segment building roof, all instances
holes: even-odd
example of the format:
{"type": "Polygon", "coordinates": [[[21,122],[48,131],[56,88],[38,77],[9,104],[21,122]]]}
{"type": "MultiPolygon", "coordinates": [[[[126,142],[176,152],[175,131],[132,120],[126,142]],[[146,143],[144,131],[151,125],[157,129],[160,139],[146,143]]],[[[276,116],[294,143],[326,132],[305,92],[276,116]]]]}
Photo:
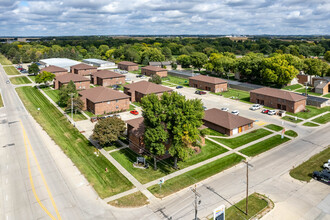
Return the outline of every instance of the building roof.
{"type": "Polygon", "coordinates": [[[68,68],[72,66],[81,63],[75,60],[64,58],[50,58],[48,59],[41,59],[39,62],[46,65],[52,65],[68,69],[68,68]]]}
{"type": "Polygon", "coordinates": [[[305,100],[306,98],[305,96],[295,93],[278,89],[266,87],[262,87],[254,90],[251,90],[250,93],[254,93],[268,96],[282,99],[290,101],[296,101],[305,100]]]}
{"type": "Polygon", "coordinates": [[[71,67],[71,68],[79,70],[93,69],[97,69],[97,67],[96,67],[82,63],[72,66],[71,67]]]}
{"type": "Polygon", "coordinates": [[[160,66],[163,64],[160,62],[149,62],[149,65],[152,66],[160,66]]]}
{"type": "Polygon", "coordinates": [[[147,67],[143,67],[140,69],[144,69],[157,72],[160,71],[168,71],[165,69],[160,67],[154,66],[145,66],[147,67]]]}
{"type": "Polygon", "coordinates": [[[206,121],[210,122],[221,127],[223,127],[230,130],[236,128],[255,122],[253,120],[243,117],[224,111],[223,111],[219,109],[213,108],[205,111],[204,117],[203,120],[206,121]]]}
{"type": "Polygon", "coordinates": [[[101,71],[97,71],[97,72],[92,74],[93,77],[98,77],[103,79],[112,78],[119,78],[124,77],[126,76],[112,71],[106,70],[99,70],[101,71]]]}
{"type": "Polygon", "coordinates": [[[327,86],[330,82],[330,81],[321,80],[321,82],[314,88],[317,89],[322,89],[327,86]]]}
{"type": "Polygon", "coordinates": [[[68,74],[60,75],[61,76],[56,76],[55,79],[56,80],[62,83],[68,83],[72,80],[74,82],[78,82],[89,81],[91,80],[87,78],[77,74],[69,73],[68,74]]]}
{"type": "Polygon", "coordinates": [[[148,95],[146,94],[160,93],[172,91],[172,89],[167,87],[162,86],[157,84],[146,81],[140,81],[138,82],[126,85],[124,87],[129,89],[131,91],[136,91],[143,94],[148,95]]]}
{"type": "Polygon", "coordinates": [[[122,61],[117,64],[120,64],[130,66],[136,66],[139,65],[133,62],[127,61],[126,61],[122,61]]]}
{"type": "Polygon", "coordinates": [[[81,91],[79,93],[82,97],[82,99],[87,99],[94,103],[97,103],[109,101],[129,98],[129,96],[121,92],[105,87],[96,87],[81,91]]]}
{"type": "Polygon", "coordinates": [[[40,72],[46,71],[49,72],[53,73],[60,72],[67,72],[67,69],[66,69],[56,66],[51,65],[47,67],[41,69],[40,72]]]}
{"type": "Polygon", "coordinates": [[[189,81],[191,79],[203,82],[214,84],[221,84],[226,83],[228,82],[224,80],[216,77],[214,77],[203,75],[196,75],[198,76],[189,77],[189,81]]]}
{"type": "Polygon", "coordinates": [[[104,60],[92,58],[88,58],[90,59],[84,59],[83,62],[90,63],[92,63],[102,65],[102,64],[115,65],[113,62],[111,62],[104,60]]]}
{"type": "Polygon", "coordinates": [[[134,119],[133,119],[126,121],[127,124],[133,127],[132,132],[135,136],[142,136],[144,134],[145,130],[144,118],[142,117],[134,119]]]}

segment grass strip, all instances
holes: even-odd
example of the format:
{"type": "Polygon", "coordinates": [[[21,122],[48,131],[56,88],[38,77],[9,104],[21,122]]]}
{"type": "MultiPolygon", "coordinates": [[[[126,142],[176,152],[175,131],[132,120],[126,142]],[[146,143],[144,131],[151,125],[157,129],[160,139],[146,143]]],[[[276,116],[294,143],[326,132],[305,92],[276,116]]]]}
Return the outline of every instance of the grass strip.
{"type": "Polygon", "coordinates": [[[11,61],[7,59],[4,55],[0,54],[0,63],[3,65],[10,65],[13,63],[11,61]]]}
{"type": "Polygon", "coordinates": [[[263,128],[259,128],[261,129],[254,130],[250,132],[239,136],[235,138],[211,138],[213,139],[220,143],[221,143],[233,149],[244,145],[261,138],[271,134],[273,133],[263,128]]]}
{"type": "Polygon", "coordinates": [[[0,94],[0,107],[3,107],[4,106],[1,93],[0,94]]]}
{"type": "Polygon", "coordinates": [[[294,117],[286,116],[285,116],[281,118],[281,119],[294,123],[299,123],[303,121],[303,120],[297,118],[297,119],[296,121],[294,117]]]}
{"type": "Polygon", "coordinates": [[[315,116],[325,112],[330,111],[330,106],[325,106],[327,107],[320,108],[313,106],[308,106],[307,104],[306,109],[307,111],[295,113],[287,112],[288,115],[291,115],[296,116],[300,118],[307,119],[315,116]]]}
{"type": "Polygon", "coordinates": [[[321,124],[325,124],[329,122],[330,122],[330,113],[326,113],[328,114],[323,115],[312,120],[314,122],[320,123],[321,124]]]}
{"type": "Polygon", "coordinates": [[[272,130],[276,131],[280,131],[284,128],[283,127],[273,124],[268,124],[270,125],[266,125],[265,127],[272,130]]]}
{"type": "Polygon", "coordinates": [[[281,144],[290,140],[289,138],[285,137],[282,140],[281,135],[276,135],[274,136],[269,138],[265,140],[250,146],[238,151],[248,156],[255,156],[259,154],[269,150],[281,144]]]}
{"type": "Polygon", "coordinates": [[[139,191],[123,197],[122,197],[113,201],[111,201],[107,204],[117,207],[122,208],[131,208],[140,207],[145,205],[149,203],[148,200],[148,199],[144,194],[139,191]]]}
{"type": "Polygon", "coordinates": [[[11,66],[5,66],[3,67],[5,71],[7,74],[8,75],[20,75],[20,74],[15,67],[11,66]]]}
{"type": "Polygon", "coordinates": [[[219,132],[209,128],[206,128],[202,130],[206,132],[206,135],[216,136],[220,136],[225,137],[228,135],[224,134],[223,134],[219,132]]]}
{"type": "Polygon", "coordinates": [[[285,135],[287,135],[293,137],[297,137],[298,135],[295,131],[291,130],[287,130],[289,131],[285,131],[285,135]]]}
{"type": "MultiPolygon", "coordinates": [[[[307,92],[308,95],[320,96],[323,94],[312,92],[312,90],[313,89],[309,88],[308,87],[307,92]]],[[[306,89],[304,88],[300,88],[302,89],[295,90],[295,92],[304,93],[306,93],[306,89]]]]}
{"type": "Polygon", "coordinates": [[[20,76],[18,77],[14,77],[10,78],[11,83],[16,85],[25,84],[31,84],[31,81],[25,76],[20,76]]]}
{"type": "Polygon", "coordinates": [[[305,126],[312,127],[316,127],[320,125],[310,122],[306,122],[302,125],[305,126]]]}
{"type": "Polygon", "coordinates": [[[326,149],[315,155],[310,158],[309,159],[290,171],[290,176],[298,180],[306,181],[309,182],[312,178],[312,173],[315,171],[322,170],[322,167],[324,163],[328,161],[330,153],[330,144],[326,149]]]}
{"type": "Polygon", "coordinates": [[[330,98],[330,93],[325,95],[322,97],[330,98]]]}
{"type": "Polygon", "coordinates": [[[149,187],[148,190],[158,198],[162,198],[185,188],[191,185],[201,181],[216,174],[237,164],[241,162],[245,158],[239,155],[235,154],[231,154],[224,157],[214,161],[180,175],[165,181],[160,190],[160,186],[157,184],[149,187]]]}
{"type": "Polygon", "coordinates": [[[94,154],[95,148],[79,131],[72,126],[62,114],[61,112],[56,109],[39,90],[33,87],[19,87],[21,88],[16,88],[17,92],[25,106],[33,117],[56,143],[73,162],[94,188],[101,198],[108,197],[123,192],[132,188],[133,186],[131,182],[117,170],[117,168],[110,163],[103,155],[97,156],[94,154]],[[105,172],[105,168],[108,168],[108,172],[105,172]],[[40,107],[40,111],[36,110],[40,107]]]}
{"type": "Polygon", "coordinates": [[[29,79],[30,78],[34,83],[35,81],[36,76],[34,75],[28,75],[29,79]]]}
{"type": "Polygon", "coordinates": [[[292,91],[300,88],[303,87],[301,84],[296,84],[288,86],[287,86],[281,89],[292,91]]]}
{"type": "Polygon", "coordinates": [[[233,205],[227,209],[226,208],[225,215],[226,219],[235,220],[249,219],[253,217],[269,205],[267,201],[264,199],[262,195],[255,193],[254,193],[248,196],[248,215],[245,214],[246,210],[246,198],[243,199],[234,205],[233,205]]]}

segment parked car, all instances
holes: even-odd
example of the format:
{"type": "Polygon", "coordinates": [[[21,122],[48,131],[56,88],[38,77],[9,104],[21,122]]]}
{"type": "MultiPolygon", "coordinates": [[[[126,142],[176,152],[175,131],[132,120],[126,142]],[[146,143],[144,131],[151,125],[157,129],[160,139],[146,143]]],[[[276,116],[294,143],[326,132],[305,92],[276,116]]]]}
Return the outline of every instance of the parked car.
{"type": "Polygon", "coordinates": [[[203,95],[207,94],[205,91],[197,90],[196,89],[195,94],[203,95]]]}
{"type": "Polygon", "coordinates": [[[323,165],[323,169],[324,168],[328,170],[330,170],[330,163],[326,163],[323,165]]]}
{"type": "Polygon", "coordinates": [[[138,115],[140,113],[136,110],[133,110],[129,112],[134,115],[138,115]]]}
{"type": "Polygon", "coordinates": [[[130,78],[126,78],[125,81],[131,81],[131,79],[130,78]]]}
{"type": "Polygon", "coordinates": [[[227,111],[228,113],[229,109],[230,108],[225,107],[222,107],[221,110],[223,111],[227,111]]]}
{"type": "Polygon", "coordinates": [[[233,110],[231,113],[235,115],[239,115],[239,111],[237,110],[233,110]]]}
{"type": "Polygon", "coordinates": [[[312,176],[314,176],[312,177],[316,180],[322,181],[328,183],[330,183],[330,172],[326,170],[321,170],[323,171],[314,171],[312,176]]]}
{"type": "Polygon", "coordinates": [[[112,88],[116,90],[117,90],[122,86],[118,85],[113,85],[112,88]]]}
{"type": "Polygon", "coordinates": [[[22,70],[21,73],[28,73],[28,71],[26,70],[22,70]]]}
{"type": "Polygon", "coordinates": [[[269,110],[267,109],[263,109],[261,112],[261,113],[266,114],[268,114],[269,110]]]}
{"type": "Polygon", "coordinates": [[[255,111],[253,110],[257,110],[260,109],[260,105],[259,104],[255,104],[253,105],[248,109],[255,111]]]}
{"type": "Polygon", "coordinates": [[[207,107],[205,106],[202,107],[204,108],[202,109],[207,110],[207,107]]]}
{"type": "Polygon", "coordinates": [[[141,78],[145,75],[138,75],[135,77],[140,78],[141,78]]]}
{"type": "Polygon", "coordinates": [[[267,114],[270,115],[275,115],[276,113],[276,111],[274,110],[269,110],[267,114]]]}
{"type": "Polygon", "coordinates": [[[184,87],[182,86],[176,86],[176,89],[180,89],[184,87]]]}
{"type": "Polygon", "coordinates": [[[6,84],[10,84],[10,80],[8,80],[7,79],[6,84]]]}

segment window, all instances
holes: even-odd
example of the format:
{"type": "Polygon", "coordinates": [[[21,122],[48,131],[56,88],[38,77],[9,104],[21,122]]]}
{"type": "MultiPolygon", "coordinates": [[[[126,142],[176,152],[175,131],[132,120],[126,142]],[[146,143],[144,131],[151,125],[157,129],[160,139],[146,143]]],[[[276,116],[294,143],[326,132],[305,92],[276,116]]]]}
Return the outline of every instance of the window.
{"type": "Polygon", "coordinates": [[[120,108],[118,107],[120,106],[116,106],[116,109],[120,108]]]}

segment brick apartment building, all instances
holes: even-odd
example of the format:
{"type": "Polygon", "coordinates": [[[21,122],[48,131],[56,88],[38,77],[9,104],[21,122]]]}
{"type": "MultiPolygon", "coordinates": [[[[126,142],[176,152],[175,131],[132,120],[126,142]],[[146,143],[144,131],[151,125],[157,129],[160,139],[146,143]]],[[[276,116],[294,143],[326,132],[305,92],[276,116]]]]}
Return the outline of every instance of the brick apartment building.
{"type": "Polygon", "coordinates": [[[278,89],[271,88],[265,87],[264,87],[250,91],[250,102],[259,104],[273,108],[283,110],[294,113],[299,112],[305,109],[306,103],[306,97],[302,95],[278,89]]]}
{"type": "Polygon", "coordinates": [[[122,61],[117,64],[118,68],[119,69],[129,71],[137,71],[139,69],[138,64],[137,64],[133,62],[126,61],[122,61]]]}
{"type": "Polygon", "coordinates": [[[163,94],[165,92],[169,92],[174,91],[170,88],[166,87],[153,83],[146,81],[140,81],[135,83],[129,84],[124,86],[124,93],[130,96],[132,102],[136,102],[134,101],[140,102],[142,97],[143,97],[149,94],[155,94],[159,96],[163,94]]]}
{"type": "Polygon", "coordinates": [[[112,71],[106,70],[101,70],[96,72],[91,75],[91,82],[94,84],[106,87],[107,86],[109,86],[121,84],[125,84],[125,75],[120,74],[112,71]]]}
{"type": "Polygon", "coordinates": [[[129,96],[121,92],[116,91],[109,88],[103,87],[97,87],[89,89],[78,92],[81,99],[84,103],[84,110],[87,110],[91,112],[96,115],[100,115],[110,113],[124,111],[128,110],[130,105],[129,96]]]}
{"type": "Polygon", "coordinates": [[[89,76],[96,72],[97,72],[97,67],[96,67],[82,63],[80,64],[78,64],[70,67],[70,72],[76,74],[84,76],[89,76]]]}
{"type": "Polygon", "coordinates": [[[161,77],[167,77],[167,70],[160,67],[154,66],[145,66],[147,67],[142,67],[141,70],[141,74],[143,74],[149,76],[155,75],[155,74],[160,76],[161,77]]]}
{"type": "Polygon", "coordinates": [[[50,72],[56,75],[57,76],[63,75],[68,73],[67,69],[66,69],[59,67],[51,65],[49,66],[44,68],[39,71],[41,73],[45,71],[48,72],[50,72]]]}
{"type": "Polygon", "coordinates": [[[189,86],[192,87],[204,90],[213,92],[218,93],[218,92],[227,91],[227,81],[221,79],[216,77],[212,77],[203,75],[198,75],[189,78],[189,86]]]}
{"type": "Polygon", "coordinates": [[[82,90],[91,88],[90,87],[90,80],[87,78],[80,75],[73,74],[71,73],[67,73],[67,74],[56,76],[54,79],[54,89],[59,89],[62,87],[60,86],[66,85],[71,81],[73,81],[75,85],[77,90],[82,90]]]}
{"type": "Polygon", "coordinates": [[[249,129],[253,128],[253,123],[254,121],[250,119],[236,115],[234,115],[228,112],[220,110],[221,109],[211,108],[213,109],[206,110],[205,113],[203,120],[205,126],[226,135],[231,136],[240,133],[249,129]]]}

